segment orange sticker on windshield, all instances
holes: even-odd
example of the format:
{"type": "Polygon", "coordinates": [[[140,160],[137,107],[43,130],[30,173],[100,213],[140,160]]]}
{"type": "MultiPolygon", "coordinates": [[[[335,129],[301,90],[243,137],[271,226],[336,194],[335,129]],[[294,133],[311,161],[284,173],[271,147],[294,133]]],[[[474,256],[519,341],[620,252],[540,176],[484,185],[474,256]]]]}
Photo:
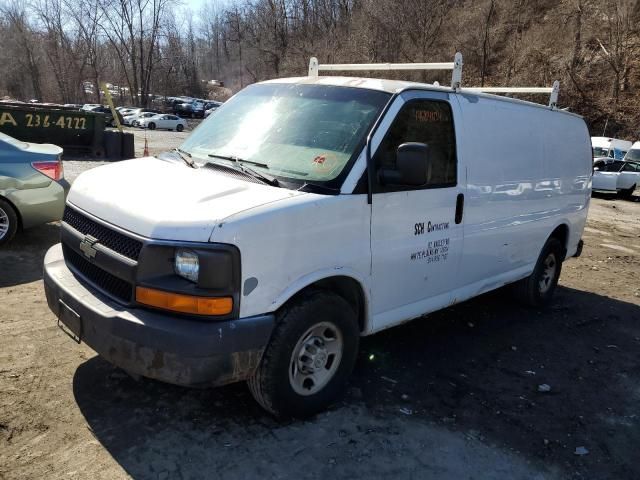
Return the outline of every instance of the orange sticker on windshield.
{"type": "Polygon", "coordinates": [[[314,170],[320,173],[325,173],[331,171],[337,165],[337,160],[335,156],[327,153],[323,153],[314,157],[313,162],[314,170]]]}

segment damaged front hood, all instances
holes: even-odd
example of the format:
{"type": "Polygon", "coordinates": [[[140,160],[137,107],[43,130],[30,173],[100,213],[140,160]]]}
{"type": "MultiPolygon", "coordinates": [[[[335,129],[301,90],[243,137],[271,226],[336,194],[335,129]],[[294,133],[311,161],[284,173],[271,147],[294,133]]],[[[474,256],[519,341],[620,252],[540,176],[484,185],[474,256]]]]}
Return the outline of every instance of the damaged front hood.
{"type": "Polygon", "coordinates": [[[90,170],[82,174],[74,181],[68,197],[69,203],[105,221],[137,234],[154,239],[207,242],[215,225],[229,216],[261,205],[304,194],[283,188],[278,188],[230,177],[208,168],[193,169],[182,163],[161,160],[154,158],[144,158],[115,163],[90,170]]]}

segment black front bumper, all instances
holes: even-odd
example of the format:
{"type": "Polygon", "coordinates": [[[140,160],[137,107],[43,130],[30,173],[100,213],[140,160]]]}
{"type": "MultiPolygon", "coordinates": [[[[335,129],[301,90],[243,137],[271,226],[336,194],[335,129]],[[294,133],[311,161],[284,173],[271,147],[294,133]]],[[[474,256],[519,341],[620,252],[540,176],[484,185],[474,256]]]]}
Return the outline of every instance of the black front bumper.
{"type": "Polygon", "coordinates": [[[216,322],[198,321],[136,308],[127,309],[79,281],[64,263],[61,245],[57,244],[47,252],[44,262],[44,284],[48,305],[61,322],[69,323],[70,314],[63,314],[62,309],[71,310],[75,318],[79,317],[80,328],[73,326],[81,340],[111,363],[132,373],[174,384],[189,386],[216,386],[247,379],[254,371],[269,340],[275,322],[273,314],[216,322]]]}

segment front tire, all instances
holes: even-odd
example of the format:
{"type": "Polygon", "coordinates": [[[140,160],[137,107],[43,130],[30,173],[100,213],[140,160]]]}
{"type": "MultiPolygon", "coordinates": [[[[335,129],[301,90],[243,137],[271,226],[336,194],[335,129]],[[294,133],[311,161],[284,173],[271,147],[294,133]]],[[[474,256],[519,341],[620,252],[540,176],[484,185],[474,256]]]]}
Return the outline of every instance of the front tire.
{"type": "Polygon", "coordinates": [[[148,128],[151,130],[155,130],[156,128],[156,124],[152,122],[150,124],[149,122],[148,128]]]}
{"type": "Polygon", "coordinates": [[[13,239],[18,228],[18,217],[13,207],[9,203],[2,199],[0,199],[0,246],[5,245],[13,239]]]}
{"type": "Polygon", "coordinates": [[[565,254],[565,249],[559,240],[554,237],[550,237],[546,242],[541,252],[535,267],[530,276],[514,284],[514,290],[517,298],[526,305],[534,307],[543,307],[550,303],[554,295],[561,272],[562,264],[565,254]]]}
{"type": "Polygon", "coordinates": [[[180,124],[179,123],[176,127],[176,131],[178,132],[182,132],[184,130],[184,126],[180,124]]]}
{"type": "Polygon", "coordinates": [[[260,405],[275,416],[304,418],[323,410],[344,392],[349,377],[355,364],[359,340],[357,317],[351,305],[342,297],[326,291],[314,290],[303,295],[281,310],[277,316],[277,325],[259,366],[248,382],[251,393],[260,405]]]}

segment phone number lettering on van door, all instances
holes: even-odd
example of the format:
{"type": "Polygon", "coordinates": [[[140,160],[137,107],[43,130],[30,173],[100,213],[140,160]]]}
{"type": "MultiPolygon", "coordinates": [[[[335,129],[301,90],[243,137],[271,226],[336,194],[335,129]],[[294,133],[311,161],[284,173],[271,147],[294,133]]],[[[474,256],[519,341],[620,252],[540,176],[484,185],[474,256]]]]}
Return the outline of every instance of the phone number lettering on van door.
{"type": "Polygon", "coordinates": [[[427,242],[426,248],[413,253],[409,256],[412,261],[422,260],[429,264],[447,260],[450,240],[449,238],[442,238],[444,239],[435,240],[427,242]]]}

